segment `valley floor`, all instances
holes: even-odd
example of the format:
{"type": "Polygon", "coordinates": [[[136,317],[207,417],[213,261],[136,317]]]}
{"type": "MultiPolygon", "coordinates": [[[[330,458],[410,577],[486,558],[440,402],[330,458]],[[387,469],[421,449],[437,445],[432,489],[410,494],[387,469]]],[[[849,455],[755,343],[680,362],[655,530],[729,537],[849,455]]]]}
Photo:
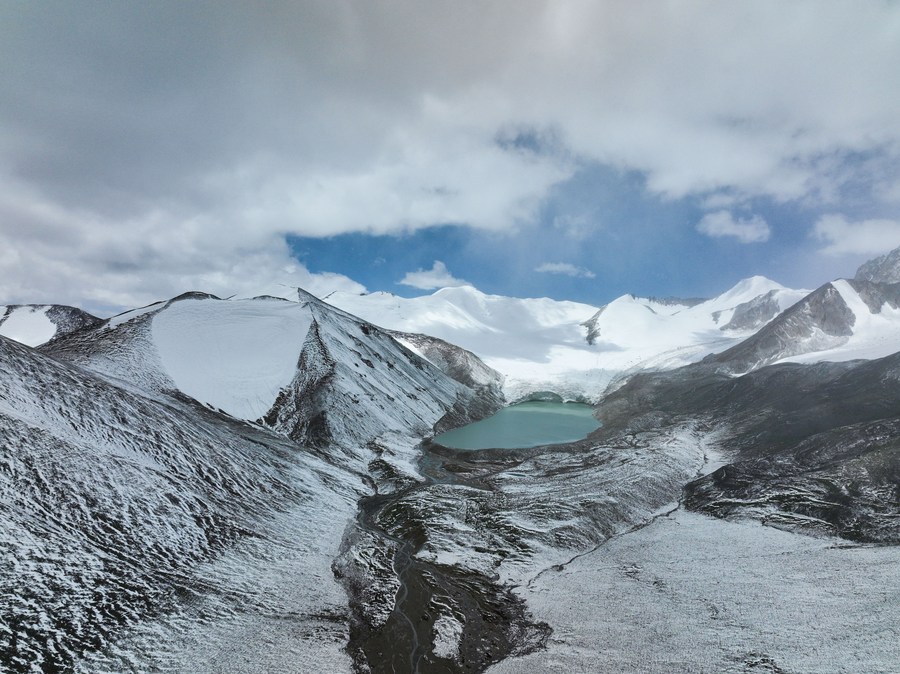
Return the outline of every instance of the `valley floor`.
{"type": "Polygon", "coordinates": [[[563,672],[704,673],[894,673],[900,671],[900,550],[896,547],[858,546],[836,538],[813,538],[760,525],[757,521],[730,522],[680,510],[641,529],[615,538],[557,571],[544,572],[528,586],[517,589],[536,618],[550,623],[554,630],[548,649],[505,661],[489,669],[490,674],[563,672]]]}

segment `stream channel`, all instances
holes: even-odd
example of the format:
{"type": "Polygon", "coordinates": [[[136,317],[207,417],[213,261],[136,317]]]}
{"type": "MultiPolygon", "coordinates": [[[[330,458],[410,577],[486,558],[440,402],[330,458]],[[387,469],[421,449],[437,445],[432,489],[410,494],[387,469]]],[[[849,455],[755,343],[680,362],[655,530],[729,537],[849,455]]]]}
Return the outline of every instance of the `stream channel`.
{"type": "Polygon", "coordinates": [[[365,592],[349,587],[353,614],[349,650],[359,670],[380,674],[481,672],[509,655],[519,655],[541,648],[552,633],[548,625],[531,621],[523,602],[497,580],[457,566],[433,564],[415,556],[428,540],[423,519],[434,495],[427,493],[434,485],[462,485],[476,489],[490,490],[486,477],[519,464],[526,454],[535,453],[516,448],[578,441],[599,425],[587,405],[552,403],[527,403],[505,408],[492,417],[436,437],[442,439],[459,431],[470,431],[447,442],[483,446],[477,451],[448,447],[436,442],[423,441],[419,469],[425,480],[390,493],[380,493],[361,499],[356,524],[387,556],[393,555],[392,570],[399,583],[392,612],[385,623],[375,627],[364,617],[365,592]],[[452,625],[462,626],[457,649],[435,648],[435,622],[447,612],[453,615],[452,625]],[[520,444],[505,448],[488,444],[504,439],[520,444]],[[480,432],[486,443],[475,443],[480,432]],[[512,430],[512,435],[502,433],[502,429],[512,430]]]}

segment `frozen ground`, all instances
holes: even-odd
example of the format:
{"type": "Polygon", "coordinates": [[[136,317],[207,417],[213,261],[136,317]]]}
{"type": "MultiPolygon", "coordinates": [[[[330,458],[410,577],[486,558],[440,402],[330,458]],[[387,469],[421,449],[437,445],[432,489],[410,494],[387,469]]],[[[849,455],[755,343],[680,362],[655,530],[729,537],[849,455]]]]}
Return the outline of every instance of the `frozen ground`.
{"type": "Polygon", "coordinates": [[[330,567],[340,548],[344,528],[334,523],[352,519],[356,509],[353,498],[341,498],[321,486],[314,499],[280,514],[267,524],[265,538],[246,539],[214,560],[195,569],[193,581],[197,590],[190,600],[173,605],[168,613],[135,626],[125,637],[106,650],[88,655],[75,670],[81,674],[115,674],[126,671],[137,671],[203,674],[256,674],[260,672],[333,673],[352,672],[352,664],[344,649],[348,638],[347,596],[335,579],[330,567]]]}
{"type": "Polygon", "coordinates": [[[605,545],[558,570],[544,573],[531,584],[517,589],[537,619],[546,621],[555,627],[548,650],[503,662],[489,669],[490,674],[516,674],[556,672],[711,673],[895,673],[900,670],[900,548],[853,546],[840,539],[807,537],[762,526],[755,521],[731,522],[679,510],[638,531],[610,539],[605,545]]]}

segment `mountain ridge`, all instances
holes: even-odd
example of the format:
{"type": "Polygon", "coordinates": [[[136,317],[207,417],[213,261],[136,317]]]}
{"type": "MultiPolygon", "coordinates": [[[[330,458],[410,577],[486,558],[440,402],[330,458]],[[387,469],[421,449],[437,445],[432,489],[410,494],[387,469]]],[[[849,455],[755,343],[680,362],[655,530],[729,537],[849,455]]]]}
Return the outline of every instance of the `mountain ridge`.
{"type": "MultiPolygon", "coordinates": [[[[565,338],[574,354],[644,355],[603,396],[596,412],[604,425],[579,442],[524,449],[467,451],[446,449],[427,441],[434,432],[484,416],[503,404],[502,374],[472,352],[436,337],[385,329],[294,288],[290,299],[267,296],[225,299],[193,291],[55,337],[36,349],[0,337],[0,556],[17,562],[0,568],[0,662],[17,674],[37,663],[51,671],[291,672],[301,662],[335,672],[591,670],[613,658],[618,669],[639,671],[648,657],[689,670],[751,670],[762,660],[785,671],[820,671],[822,661],[884,669],[896,641],[877,631],[858,649],[842,621],[845,610],[895,623],[897,602],[885,602],[884,579],[896,561],[900,354],[864,361],[800,364],[777,361],[895,347],[900,317],[900,285],[837,279],[784,308],[796,292],[757,276],[701,303],[675,304],[627,296],[611,302],[597,318],[595,345],[587,344],[580,308],[488,298],[473,288],[438,293],[460,311],[434,315],[502,343],[528,326],[537,326],[531,348],[565,338]],[[777,572],[787,568],[828,569],[828,592],[777,572]],[[690,623],[690,640],[654,646],[662,625],[681,625],[690,623]],[[695,634],[715,634],[716,644],[694,649],[695,634]],[[614,625],[599,616],[596,606],[616,606],[614,625]],[[705,348],[719,353],[695,363],[705,348]],[[795,608],[818,621],[797,620],[795,608]]],[[[528,356],[528,340],[510,346],[528,356]]]]}

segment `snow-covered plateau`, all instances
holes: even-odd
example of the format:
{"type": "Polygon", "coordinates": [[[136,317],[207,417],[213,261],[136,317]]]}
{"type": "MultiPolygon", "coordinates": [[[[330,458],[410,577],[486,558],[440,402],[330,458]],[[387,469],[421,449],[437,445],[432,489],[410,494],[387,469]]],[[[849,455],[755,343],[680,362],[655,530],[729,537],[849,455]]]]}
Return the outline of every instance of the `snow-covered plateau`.
{"type": "Polygon", "coordinates": [[[638,672],[833,673],[900,671],[900,285],[895,279],[900,253],[867,263],[853,280],[835,280],[811,292],[790,290],[759,276],[710,300],[622,297],[602,307],[543,299],[507,299],[462,286],[407,300],[386,294],[313,296],[299,289],[225,300],[196,291],[104,319],[56,305],[8,305],[0,313],[0,672],[638,672]],[[457,450],[433,443],[434,435],[491,414],[508,401],[550,395],[592,401],[602,426],[578,442],[528,448],[457,450]]]}

